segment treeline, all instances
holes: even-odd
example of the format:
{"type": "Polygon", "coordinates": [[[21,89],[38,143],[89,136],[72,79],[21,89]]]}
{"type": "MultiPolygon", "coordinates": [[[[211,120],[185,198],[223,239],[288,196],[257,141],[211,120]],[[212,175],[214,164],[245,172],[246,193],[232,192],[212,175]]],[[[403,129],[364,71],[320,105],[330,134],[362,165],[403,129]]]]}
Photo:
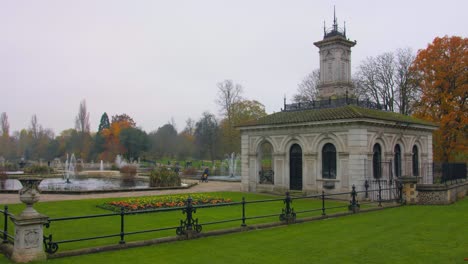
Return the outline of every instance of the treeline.
{"type": "Polygon", "coordinates": [[[76,157],[88,161],[113,161],[118,154],[122,155],[128,160],[154,160],[163,158],[216,160],[223,158],[225,154],[235,152],[240,153],[240,134],[236,126],[249,120],[258,118],[266,115],[264,106],[257,101],[242,98],[243,87],[230,80],[218,83],[218,96],[216,101],[220,108],[221,118],[217,118],[213,113],[204,112],[198,120],[188,119],[183,130],[178,132],[174,123],[170,122],[149,133],[139,128],[133,118],[125,114],[114,114],[110,119],[107,113],[102,114],[97,132],[90,132],[89,115],[84,99],[80,104],[78,112],[75,118],[75,127],[63,131],[56,137],[51,129],[44,128],[39,124],[37,116],[33,115],[28,128],[10,134],[8,116],[5,112],[0,115],[1,132],[0,143],[0,156],[7,160],[16,161],[22,158],[26,160],[38,160],[51,161],[56,158],[64,159],[67,154],[74,153],[76,157]]]}
{"type": "MultiPolygon", "coordinates": [[[[36,160],[40,159],[49,160],[58,157],[62,158],[69,152],[85,160],[99,160],[112,161],[117,154],[122,154],[128,159],[158,159],[164,157],[183,159],[192,158],[213,160],[221,158],[226,154],[240,151],[240,136],[236,126],[250,120],[266,115],[264,107],[260,102],[242,98],[243,87],[229,80],[217,84],[218,92],[216,102],[220,109],[221,118],[216,118],[213,113],[205,112],[198,120],[188,119],[185,128],[179,133],[171,122],[148,134],[137,126],[131,117],[124,114],[112,116],[110,122],[106,113],[102,114],[98,131],[93,133],[89,131],[89,114],[86,110],[85,100],[80,105],[79,112],[75,119],[75,129],[64,130],[57,136],[49,129],[45,129],[39,124],[36,115],[32,117],[29,128],[10,134],[7,112],[0,115],[0,156],[10,160],[22,158],[36,160]]],[[[441,38],[437,37],[426,49],[419,50],[415,55],[410,49],[400,49],[394,52],[387,52],[374,57],[369,57],[359,65],[353,80],[357,97],[370,100],[380,104],[385,110],[413,116],[436,123],[440,127],[433,134],[434,161],[465,162],[468,158],[468,38],[454,36],[450,37],[446,36],[441,38]]],[[[297,94],[292,99],[297,102],[317,100],[317,87],[320,83],[318,70],[314,70],[298,86],[297,94]]]]}

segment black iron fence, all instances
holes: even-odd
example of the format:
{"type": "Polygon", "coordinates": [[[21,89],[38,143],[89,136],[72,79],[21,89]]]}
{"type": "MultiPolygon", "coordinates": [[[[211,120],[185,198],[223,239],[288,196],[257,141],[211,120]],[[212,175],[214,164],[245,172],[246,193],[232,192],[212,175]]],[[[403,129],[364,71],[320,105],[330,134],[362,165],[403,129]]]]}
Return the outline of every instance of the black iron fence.
{"type": "Polygon", "coordinates": [[[383,110],[388,110],[384,106],[378,103],[373,102],[369,100],[360,100],[357,98],[351,98],[347,97],[332,99],[330,98],[328,99],[312,101],[301,102],[289,104],[284,103],[284,107],[281,111],[294,111],[305,110],[318,109],[333,108],[340,107],[348,105],[354,105],[366,108],[372,109],[383,110]]]}
{"type": "Polygon", "coordinates": [[[433,183],[441,183],[448,184],[455,183],[461,180],[467,180],[467,163],[433,163],[432,167],[433,177],[433,183]]]}
{"type": "MultiPolygon", "coordinates": [[[[364,191],[359,191],[353,186],[352,191],[348,192],[327,194],[323,191],[321,194],[295,197],[291,196],[290,193],[286,193],[285,197],[269,199],[248,201],[243,197],[241,202],[236,202],[217,204],[194,205],[191,198],[187,199],[185,206],[181,207],[150,209],[152,210],[125,211],[123,206],[119,212],[71,217],[49,218],[48,222],[45,226],[48,228],[55,223],[66,221],[74,221],[80,219],[107,218],[118,218],[120,221],[119,232],[104,235],[56,240],[53,234],[44,235],[44,246],[47,253],[52,254],[56,252],[61,244],[83,241],[94,240],[109,238],[116,238],[116,243],[125,244],[128,236],[139,234],[172,230],[179,236],[190,236],[202,232],[204,226],[226,223],[233,223],[237,222],[242,227],[246,227],[249,222],[253,222],[254,219],[277,217],[279,221],[287,223],[294,223],[299,215],[303,215],[303,219],[315,211],[320,216],[326,216],[328,212],[334,212],[339,209],[348,210],[356,213],[362,205],[374,203],[382,207],[382,203],[391,201],[402,202],[401,185],[385,188],[380,184],[377,189],[366,187],[364,191]],[[161,227],[150,229],[134,231],[126,231],[130,228],[125,221],[129,215],[154,214],[172,211],[181,211],[184,216],[177,225],[161,227]],[[210,208],[226,207],[227,206],[234,211],[238,210],[239,217],[202,222],[195,218],[195,213],[199,210],[207,210],[210,208]],[[255,204],[267,203],[282,202],[283,206],[275,213],[251,215],[246,213],[246,208],[255,204]],[[321,201],[321,206],[317,207],[316,202],[299,210],[295,210],[293,206],[293,201],[303,200],[308,199],[317,201],[321,201]],[[350,199],[349,202],[337,204],[336,199],[350,199]],[[392,195],[386,196],[385,192],[395,192],[399,195],[392,195]],[[369,199],[374,196],[376,199],[369,199]]],[[[8,235],[7,226],[5,223],[3,234],[4,234],[4,242],[9,238],[14,238],[8,235]]],[[[5,219],[9,214],[6,207],[4,211],[5,219]]],[[[257,212],[262,210],[253,210],[257,212]]],[[[306,205],[310,203],[305,202],[306,205]]]]}
{"type": "Polygon", "coordinates": [[[3,230],[0,231],[2,234],[2,243],[13,243],[15,237],[10,234],[9,233],[9,228],[8,223],[9,218],[13,215],[8,211],[8,206],[5,205],[3,210],[0,209],[0,213],[3,214],[3,230]]]}

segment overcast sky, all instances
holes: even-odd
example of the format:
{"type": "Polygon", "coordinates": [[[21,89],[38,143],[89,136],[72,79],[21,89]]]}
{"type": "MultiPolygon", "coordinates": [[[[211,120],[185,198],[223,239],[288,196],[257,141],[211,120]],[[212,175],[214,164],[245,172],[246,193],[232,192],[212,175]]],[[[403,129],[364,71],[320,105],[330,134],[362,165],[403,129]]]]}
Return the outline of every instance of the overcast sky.
{"type": "Polygon", "coordinates": [[[218,82],[229,79],[244,86],[244,98],[257,100],[264,104],[268,113],[280,111],[285,94],[289,100],[296,91],[298,83],[319,65],[318,49],[312,43],[323,38],[323,20],[330,27],[333,21],[333,8],[334,4],[340,27],[345,20],[349,40],[356,40],[357,44],[352,50],[352,71],[367,57],[409,46],[415,51],[425,48],[436,36],[468,36],[467,0],[454,1],[323,1],[223,0],[161,1],[74,0],[41,1],[1,0],[0,5],[0,112],[6,112],[9,118],[11,132],[28,127],[32,115],[36,114],[40,124],[58,134],[64,129],[73,128],[80,102],[85,99],[90,113],[91,130],[96,132],[102,113],[107,112],[109,116],[125,113],[133,117],[138,126],[150,133],[174,118],[179,131],[183,129],[187,118],[199,119],[205,110],[219,115],[219,109],[215,103],[218,82]]]}

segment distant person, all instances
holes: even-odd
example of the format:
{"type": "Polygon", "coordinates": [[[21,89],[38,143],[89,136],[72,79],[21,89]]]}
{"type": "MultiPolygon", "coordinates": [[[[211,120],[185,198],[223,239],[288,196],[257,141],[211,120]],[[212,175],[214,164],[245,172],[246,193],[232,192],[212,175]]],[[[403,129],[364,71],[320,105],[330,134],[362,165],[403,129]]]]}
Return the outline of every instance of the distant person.
{"type": "Polygon", "coordinates": [[[204,170],[201,178],[201,182],[208,182],[209,170],[208,168],[204,168],[206,169],[204,170]]]}

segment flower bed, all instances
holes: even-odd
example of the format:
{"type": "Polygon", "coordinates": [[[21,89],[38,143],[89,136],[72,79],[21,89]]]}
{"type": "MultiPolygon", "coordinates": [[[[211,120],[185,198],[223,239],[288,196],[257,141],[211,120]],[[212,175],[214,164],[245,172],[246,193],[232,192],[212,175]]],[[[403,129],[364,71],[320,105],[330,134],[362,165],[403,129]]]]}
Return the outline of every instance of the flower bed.
{"type": "MultiPolygon", "coordinates": [[[[142,197],[143,198],[132,198],[124,200],[114,201],[107,202],[101,205],[98,205],[98,207],[109,210],[119,212],[123,207],[125,211],[132,211],[152,209],[160,208],[181,207],[185,206],[189,195],[170,195],[168,196],[142,197]]],[[[208,195],[202,194],[193,194],[189,196],[192,197],[192,205],[212,204],[227,203],[233,202],[230,198],[216,197],[208,195]]]]}

